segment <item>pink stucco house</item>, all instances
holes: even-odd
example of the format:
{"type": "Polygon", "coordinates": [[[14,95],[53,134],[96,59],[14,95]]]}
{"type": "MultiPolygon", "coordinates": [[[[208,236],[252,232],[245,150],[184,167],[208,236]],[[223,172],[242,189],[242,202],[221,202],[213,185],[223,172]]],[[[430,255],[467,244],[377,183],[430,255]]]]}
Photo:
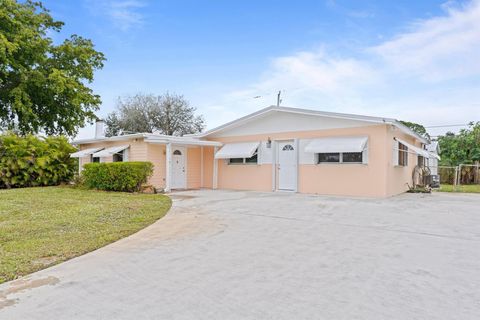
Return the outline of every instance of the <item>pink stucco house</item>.
{"type": "Polygon", "coordinates": [[[200,188],[266,191],[287,191],[304,193],[349,196],[386,197],[404,192],[412,182],[412,173],[416,165],[435,155],[424,149],[428,141],[394,119],[271,106],[203,133],[179,137],[145,133],[131,134],[112,137],[104,137],[101,123],[97,123],[96,138],[75,141],[81,150],[71,155],[79,158],[80,168],[86,163],[94,161],[102,162],[119,161],[151,161],[154,165],[154,173],[149,183],[168,192],[174,189],[196,189],[200,188]]]}

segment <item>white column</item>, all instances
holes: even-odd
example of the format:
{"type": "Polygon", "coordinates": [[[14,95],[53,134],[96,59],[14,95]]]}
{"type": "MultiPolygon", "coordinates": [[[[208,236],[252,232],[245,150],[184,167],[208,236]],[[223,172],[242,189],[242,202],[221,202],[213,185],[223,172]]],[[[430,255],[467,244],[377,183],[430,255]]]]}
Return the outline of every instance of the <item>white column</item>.
{"type": "Polygon", "coordinates": [[[214,151],[213,168],[213,189],[217,189],[218,183],[218,161],[219,160],[215,159],[215,154],[217,153],[218,149],[218,147],[214,147],[214,151]]]}
{"type": "Polygon", "coordinates": [[[171,143],[167,143],[169,144],[166,144],[166,166],[165,185],[165,192],[170,192],[171,190],[172,167],[172,147],[171,143]]]}
{"type": "Polygon", "coordinates": [[[272,141],[271,145],[272,155],[272,191],[276,191],[276,184],[277,166],[277,143],[276,141],[272,141]]]}

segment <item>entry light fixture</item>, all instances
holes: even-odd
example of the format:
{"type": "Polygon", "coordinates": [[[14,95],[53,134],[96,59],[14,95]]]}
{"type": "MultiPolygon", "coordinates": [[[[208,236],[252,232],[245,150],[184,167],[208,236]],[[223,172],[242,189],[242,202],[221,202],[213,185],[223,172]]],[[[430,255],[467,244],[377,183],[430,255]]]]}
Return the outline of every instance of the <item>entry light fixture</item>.
{"type": "Polygon", "coordinates": [[[267,149],[268,148],[272,148],[271,147],[272,142],[269,136],[266,144],[267,149]]]}

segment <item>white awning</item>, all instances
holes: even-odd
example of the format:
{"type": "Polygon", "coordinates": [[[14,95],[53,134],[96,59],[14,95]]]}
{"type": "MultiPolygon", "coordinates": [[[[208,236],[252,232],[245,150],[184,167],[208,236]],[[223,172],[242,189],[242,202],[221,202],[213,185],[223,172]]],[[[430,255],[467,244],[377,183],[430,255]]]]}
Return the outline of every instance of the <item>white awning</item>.
{"type": "Polygon", "coordinates": [[[108,157],[120,152],[130,147],[128,146],[130,145],[122,145],[124,146],[119,146],[111,147],[95,153],[94,152],[93,157],[108,157]]]}
{"type": "Polygon", "coordinates": [[[410,149],[415,153],[418,155],[428,158],[430,158],[430,153],[427,151],[415,146],[404,141],[400,139],[396,138],[395,139],[395,140],[408,147],[408,149],[410,149]]]}
{"type": "Polygon", "coordinates": [[[308,143],[305,148],[305,152],[312,153],[330,153],[353,152],[361,152],[365,150],[368,141],[368,137],[362,136],[352,137],[331,137],[321,138],[315,139],[308,143]]]}
{"type": "Polygon", "coordinates": [[[215,159],[243,158],[249,158],[253,156],[259,145],[259,142],[245,142],[241,143],[233,143],[225,144],[215,155],[215,159]]]}
{"type": "Polygon", "coordinates": [[[100,148],[92,148],[81,150],[71,154],[70,157],[75,158],[80,158],[88,156],[104,148],[102,147],[98,147],[100,148]]]}

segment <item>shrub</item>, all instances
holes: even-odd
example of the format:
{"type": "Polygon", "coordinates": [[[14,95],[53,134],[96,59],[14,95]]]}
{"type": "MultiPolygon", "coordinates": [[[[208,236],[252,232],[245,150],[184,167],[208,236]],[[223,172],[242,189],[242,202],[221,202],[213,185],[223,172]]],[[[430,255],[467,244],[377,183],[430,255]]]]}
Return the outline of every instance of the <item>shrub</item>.
{"type": "Polygon", "coordinates": [[[86,187],[102,190],[113,191],[123,191],[130,192],[139,191],[142,185],[146,183],[148,179],[153,173],[153,164],[149,162],[116,162],[112,163],[89,163],[85,165],[82,174],[86,187]]]}
{"type": "Polygon", "coordinates": [[[68,141],[65,137],[52,137],[42,138],[31,135],[22,137],[11,133],[0,135],[0,188],[8,188],[57,185],[64,182],[69,182],[73,177],[77,167],[75,159],[70,158],[70,154],[76,150],[68,141]]]}

